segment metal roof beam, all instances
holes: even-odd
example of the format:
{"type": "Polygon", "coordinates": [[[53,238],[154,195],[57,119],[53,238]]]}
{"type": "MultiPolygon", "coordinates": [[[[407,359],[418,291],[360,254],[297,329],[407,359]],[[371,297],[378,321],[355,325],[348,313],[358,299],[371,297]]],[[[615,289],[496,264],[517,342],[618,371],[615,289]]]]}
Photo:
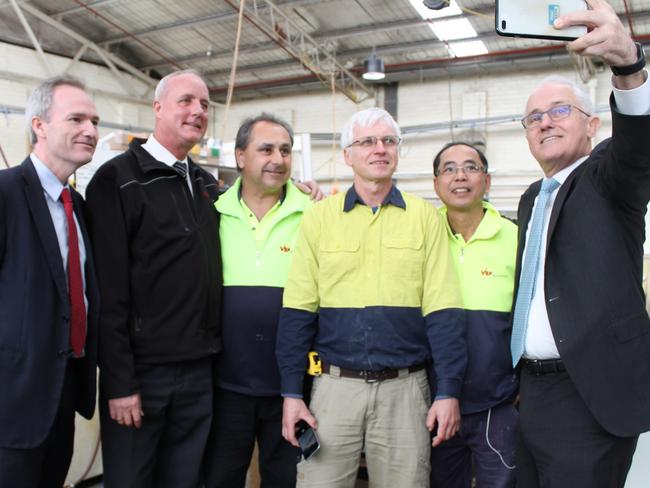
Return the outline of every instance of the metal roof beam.
{"type": "MultiPolygon", "coordinates": [[[[382,32],[429,24],[431,20],[413,17],[415,18],[373,24],[371,25],[362,25],[350,28],[327,31],[313,34],[312,36],[315,40],[324,42],[325,41],[367,35],[378,31],[382,32]]],[[[250,52],[258,53],[263,52],[273,51],[278,48],[274,45],[255,43],[241,46],[239,51],[240,55],[250,52]]],[[[201,51],[181,58],[177,58],[176,61],[181,64],[191,63],[195,61],[204,61],[206,56],[205,52],[201,51]]],[[[213,52],[210,58],[215,59],[222,57],[232,57],[232,49],[227,49],[221,51],[213,52]]],[[[494,4],[488,4],[474,8],[474,10],[480,13],[489,13],[494,11],[494,4]]],[[[153,63],[139,67],[144,70],[151,69],[158,69],[167,66],[167,63],[153,63]]],[[[460,14],[447,17],[443,20],[451,20],[464,17],[466,14],[460,14]]]]}
{"type": "Polygon", "coordinates": [[[37,18],[75,40],[83,45],[87,45],[100,55],[100,56],[115,75],[120,74],[118,81],[122,84],[126,83],[122,76],[116,67],[118,67],[132,75],[150,87],[155,85],[157,81],[149,77],[131,65],[109,52],[104,50],[91,41],[31,5],[27,3],[21,2],[21,8],[37,18]]]}
{"type": "MultiPolygon", "coordinates": [[[[441,46],[443,45],[442,41],[434,40],[423,40],[397,44],[383,45],[379,45],[375,47],[375,51],[379,54],[392,54],[404,52],[414,49],[431,48],[432,45],[441,46]]],[[[295,64],[295,62],[282,60],[266,63],[257,63],[238,66],[238,72],[249,71],[259,71],[271,69],[285,68],[295,64]]],[[[364,57],[368,54],[369,48],[365,47],[344,51],[337,53],[338,58],[364,57]]],[[[468,40],[487,40],[496,38],[497,34],[491,30],[481,34],[477,37],[464,38],[453,41],[461,42],[468,40]]],[[[230,72],[230,68],[202,71],[203,76],[216,76],[225,74],[230,72]]]]}
{"type": "MultiPolygon", "coordinates": [[[[335,56],[308,34],[294,21],[270,0],[253,0],[253,7],[250,3],[244,4],[243,17],[274,42],[283,50],[325,84],[341,92],[354,102],[358,103],[372,95],[372,89],[368,87],[353,73],[338,62],[335,56]],[[258,2],[268,8],[258,8],[258,2]]],[[[229,0],[224,0],[236,10],[240,8],[229,0]]]]}
{"type": "Polygon", "coordinates": [[[41,45],[24,15],[16,0],[10,0],[11,5],[13,8],[32,44],[37,53],[39,59],[42,64],[46,74],[50,77],[53,73],[53,69],[45,55],[41,45]]]}
{"type": "MultiPolygon", "coordinates": [[[[145,37],[181,28],[185,28],[206,23],[222,22],[236,20],[237,18],[237,12],[224,12],[216,14],[206,15],[185,19],[156,26],[132,33],[137,37],[145,37]]],[[[320,3],[324,0],[283,0],[277,2],[276,6],[287,7],[297,7],[311,4],[320,3]]],[[[123,42],[131,40],[129,36],[120,35],[120,36],[113,37],[97,41],[98,44],[107,45],[123,42]]]]}
{"type": "Polygon", "coordinates": [[[118,0],[98,0],[93,2],[86,2],[85,6],[81,6],[73,7],[66,9],[51,13],[50,16],[60,21],[63,20],[63,17],[68,15],[73,14],[80,12],[87,12],[87,7],[95,9],[107,6],[111,4],[120,1],[118,0]]]}

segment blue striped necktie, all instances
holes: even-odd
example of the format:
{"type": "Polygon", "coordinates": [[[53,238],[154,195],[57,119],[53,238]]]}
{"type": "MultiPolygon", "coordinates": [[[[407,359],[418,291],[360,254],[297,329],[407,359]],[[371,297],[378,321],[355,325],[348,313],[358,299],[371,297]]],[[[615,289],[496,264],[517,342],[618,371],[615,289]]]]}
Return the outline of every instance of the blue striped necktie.
{"type": "Polygon", "coordinates": [[[528,239],[526,243],[517,296],[513,316],[513,324],[511,342],[511,350],[513,367],[515,367],[523,354],[529,315],[539,264],[539,258],[544,225],[544,215],[551,193],[561,184],[556,180],[552,178],[543,180],[533,215],[530,224],[530,230],[528,239]]]}

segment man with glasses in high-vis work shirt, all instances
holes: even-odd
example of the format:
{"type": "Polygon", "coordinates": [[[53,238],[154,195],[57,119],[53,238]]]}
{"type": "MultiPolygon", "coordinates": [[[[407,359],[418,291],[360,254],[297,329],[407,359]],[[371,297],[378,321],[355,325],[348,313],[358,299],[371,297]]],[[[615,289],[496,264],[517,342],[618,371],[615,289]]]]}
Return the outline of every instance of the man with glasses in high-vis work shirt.
{"type": "Polygon", "coordinates": [[[435,157],[433,165],[435,190],[444,205],[440,209],[444,221],[455,268],[458,274],[467,322],[468,363],[460,399],[462,422],[459,433],[449,441],[432,449],[431,488],[471,488],[473,465],[478,486],[494,488],[512,488],[515,482],[515,450],[517,442],[516,427],[518,415],[513,403],[518,386],[510,355],[510,313],[513,293],[517,238],[517,227],[498,212],[484,197],[489,191],[491,180],[488,170],[488,161],[479,149],[467,143],[453,142],[444,146],[435,157]]]}
{"type": "Polygon", "coordinates": [[[295,425],[302,419],[316,429],[322,446],[318,454],[298,465],[298,486],[354,487],[362,447],[365,451],[370,482],[376,487],[429,487],[430,430],[437,428],[434,445],[454,436],[460,425],[458,402],[466,361],[464,317],[442,218],[428,202],[401,192],[391,183],[398,159],[400,129],[388,112],[374,107],[354,114],[340,136],[346,162],[354,171],[354,184],[348,191],[328,198],[305,213],[284,295],[276,351],[281,377],[281,392],[284,397],[283,436],[296,447],[295,425]],[[301,397],[307,353],[312,347],[322,359],[322,376],[315,377],[309,409],[301,397]],[[425,367],[434,359],[436,395],[432,405],[425,367]]]}

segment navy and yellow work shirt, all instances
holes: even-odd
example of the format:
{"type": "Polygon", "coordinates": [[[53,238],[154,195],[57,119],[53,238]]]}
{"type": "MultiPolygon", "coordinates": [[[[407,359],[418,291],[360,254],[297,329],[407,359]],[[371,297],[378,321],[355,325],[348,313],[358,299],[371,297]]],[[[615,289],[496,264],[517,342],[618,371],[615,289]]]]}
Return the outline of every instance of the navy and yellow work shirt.
{"type": "Polygon", "coordinates": [[[353,187],[345,194],[339,194],[316,204],[304,215],[294,257],[285,289],[276,350],[282,385],[281,390],[284,396],[301,396],[306,354],[313,347],[328,364],[358,370],[399,369],[428,362],[433,356],[438,395],[458,397],[466,364],[466,348],[464,338],[464,320],[457,278],[451,262],[444,223],[435,208],[420,198],[402,193],[393,187],[383,205],[373,209],[363,204],[353,187]]]}
{"type": "Polygon", "coordinates": [[[283,196],[259,221],[241,197],[241,177],[231,188],[219,198],[215,206],[221,215],[220,237],[223,267],[222,333],[223,351],[217,358],[215,379],[220,388],[251,396],[275,396],[280,394],[280,380],[275,358],[275,346],[278,321],[282,304],[282,292],[286,281],[298,234],[303,211],[311,205],[310,197],[304,194],[289,181],[285,186],[283,196]]]}
{"type": "Polygon", "coordinates": [[[439,209],[445,223],[453,262],[459,278],[462,300],[466,312],[467,328],[468,364],[463,383],[460,405],[461,414],[471,414],[486,410],[509,400],[516,394],[518,387],[517,377],[512,367],[510,348],[511,325],[510,316],[513,294],[517,243],[517,227],[503,216],[488,202],[483,202],[484,216],[471,238],[466,242],[462,235],[454,233],[449,225],[446,206],[439,209]]]}

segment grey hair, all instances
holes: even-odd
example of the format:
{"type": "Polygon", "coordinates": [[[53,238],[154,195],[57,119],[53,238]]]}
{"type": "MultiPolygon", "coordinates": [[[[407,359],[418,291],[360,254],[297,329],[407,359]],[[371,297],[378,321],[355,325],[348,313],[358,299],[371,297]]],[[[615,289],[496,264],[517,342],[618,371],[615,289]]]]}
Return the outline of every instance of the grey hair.
{"type": "Polygon", "coordinates": [[[353,141],[355,128],[360,127],[370,127],[379,122],[384,122],[392,127],[397,137],[401,137],[401,132],[399,126],[391,115],[386,111],[384,109],[373,107],[355,113],[346,123],[341,132],[340,144],[343,149],[346,149],[353,141]]]}
{"type": "Polygon", "coordinates": [[[565,77],[557,75],[551,75],[545,78],[536,86],[539,88],[544,85],[548,85],[552,84],[568,86],[572,90],[580,108],[592,116],[594,112],[594,105],[589,95],[575,82],[565,77]]]}
{"type": "Polygon", "coordinates": [[[197,70],[191,69],[186,69],[173,72],[163,77],[158,83],[155,89],[154,96],[154,101],[159,101],[164,95],[168,87],[168,84],[170,80],[176,77],[184,75],[191,74],[197,77],[203,81],[207,87],[207,82],[203,77],[197,70]]]}
{"type": "Polygon", "coordinates": [[[27,126],[32,145],[36,144],[37,140],[37,136],[32,127],[32,120],[35,116],[44,120],[49,123],[49,114],[53,101],[53,95],[56,88],[62,86],[71,86],[86,91],[86,85],[79,79],[69,75],[59,75],[45,80],[34,89],[30,95],[26,103],[25,114],[27,121],[27,126]]]}
{"type": "Polygon", "coordinates": [[[255,117],[251,117],[244,120],[238,130],[235,141],[235,149],[245,150],[249,144],[254,125],[259,122],[266,122],[280,126],[288,132],[291,143],[291,147],[293,147],[294,139],[293,131],[290,125],[283,120],[269,113],[264,112],[255,117]]]}

